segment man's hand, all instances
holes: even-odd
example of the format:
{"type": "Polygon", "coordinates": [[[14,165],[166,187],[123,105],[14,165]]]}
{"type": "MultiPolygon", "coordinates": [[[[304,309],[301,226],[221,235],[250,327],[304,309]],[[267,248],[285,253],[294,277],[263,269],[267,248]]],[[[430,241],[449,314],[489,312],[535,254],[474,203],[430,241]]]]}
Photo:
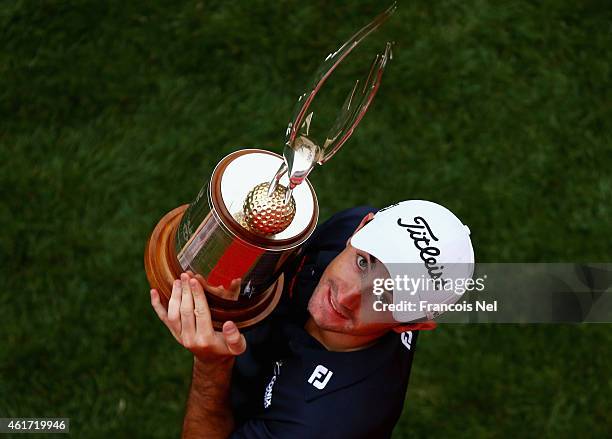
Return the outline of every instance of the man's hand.
{"type": "Polygon", "coordinates": [[[217,439],[227,438],[234,428],[234,423],[229,396],[232,370],[234,357],[244,352],[246,348],[246,340],[232,321],[225,322],[221,332],[213,330],[210,310],[203,289],[209,287],[205,280],[200,276],[196,278],[191,272],[181,274],[180,278],[174,281],[172,291],[167,310],[161,302],[159,293],[156,289],[151,290],[151,303],[159,318],[168,328],[177,341],[194,354],[194,365],[191,385],[183,425],[182,438],[187,439],[203,437],[217,439]]]}
{"type": "Polygon", "coordinates": [[[229,359],[244,352],[246,348],[246,340],[240,332],[234,322],[229,321],[225,322],[221,332],[214,330],[208,305],[202,283],[203,278],[196,279],[191,272],[181,274],[180,279],[175,280],[167,309],[162,305],[158,290],[151,289],[151,303],[160,320],[166,325],[176,340],[195,355],[201,362],[215,362],[220,360],[229,359]]]}
{"type": "Polygon", "coordinates": [[[215,296],[234,301],[238,300],[240,292],[241,278],[236,278],[232,280],[228,288],[221,286],[213,286],[206,281],[202,275],[196,273],[195,277],[200,283],[203,286],[204,290],[215,295],[215,296]]]}

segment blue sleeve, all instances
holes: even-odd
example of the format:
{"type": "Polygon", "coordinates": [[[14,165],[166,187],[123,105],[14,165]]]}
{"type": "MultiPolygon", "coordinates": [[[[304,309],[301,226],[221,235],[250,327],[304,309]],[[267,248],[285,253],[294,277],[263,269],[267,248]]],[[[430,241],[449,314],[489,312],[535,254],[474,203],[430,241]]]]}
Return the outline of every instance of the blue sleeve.
{"type": "Polygon", "coordinates": [[[247,421],[230,435],[229,439],[267,439],[275,437],[269,429],[266,424],[266,422],[258,419],[247,421]]]}
{"type": "Polygon", "coordinates": [[[306,439],[314,437],[308,427],[302,424],[289,422],[272,421],[259,419],[252,419],[247,421],[232,433],[228,439],[283,439],[287,438],[296,439],[306,439]]]}

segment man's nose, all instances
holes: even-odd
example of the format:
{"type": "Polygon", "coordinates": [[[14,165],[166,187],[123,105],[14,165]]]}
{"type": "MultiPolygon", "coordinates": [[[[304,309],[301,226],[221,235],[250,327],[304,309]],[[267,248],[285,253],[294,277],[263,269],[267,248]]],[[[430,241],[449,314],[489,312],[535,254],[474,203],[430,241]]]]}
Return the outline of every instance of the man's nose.
{"type": "Polygon", "coordinates": [[[358,309],[360,304],[361,298],[361,291],[360,284],[355,284],[344,282],[338,285],[338,290],[337,299],[339,304],[345,308],[354,311],[358,309]]]}

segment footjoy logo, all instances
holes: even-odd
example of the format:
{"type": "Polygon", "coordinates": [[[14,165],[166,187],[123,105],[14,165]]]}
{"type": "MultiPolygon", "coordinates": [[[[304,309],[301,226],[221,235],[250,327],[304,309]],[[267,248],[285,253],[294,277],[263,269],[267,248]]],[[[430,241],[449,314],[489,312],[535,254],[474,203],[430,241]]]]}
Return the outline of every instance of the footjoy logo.
{"type": "Polygon", "coordinates": [[[420,252],[420,257],[424,263],[431,278],[435,280],[441,277],[444,266],[437,266],[437,257],[441,254],[440,249],[434,245],[430,245],[431,242],[437,242],[438,238],[434,234],[430,227],[424,218],[418,216],[413,219],[414,224],[406,224],[402,223],[402,219],[398,218],[397,223],[399,226],[404,227],[409,234],[415,246],[420,252]]]}
{"type": "Polygon", "coordinates": [[[333,374],[333,372],[329,370],[323,365],[318,365],[313,372],[307,382],[311,384],[316,388],[320,390],[326,386],[330,379],[333,374]]]}

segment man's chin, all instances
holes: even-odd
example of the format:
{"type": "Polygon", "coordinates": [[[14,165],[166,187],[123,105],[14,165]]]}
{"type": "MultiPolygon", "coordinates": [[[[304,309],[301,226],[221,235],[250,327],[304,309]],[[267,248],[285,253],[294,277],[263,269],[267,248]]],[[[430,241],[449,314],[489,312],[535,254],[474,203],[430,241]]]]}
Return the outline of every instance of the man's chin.
{"type": "Polygon", "coordinates": [[[336,315],[323,307],[319,315],[313,315],[313,319],[318,327],[327,331],[343,334],[350,335],[356,335],[354,326],[352,320],[346,319],[339,320],[336,315]]]}
{"type": "Polygon", "coordinates": [[[325,308],[318,304],[316,307],[309,303],[308,311],[313,320],[317,327],[324,330],[328,331],[339,332],[344,332],[343,328],[336,322],[332,321],[325,308]]]}

